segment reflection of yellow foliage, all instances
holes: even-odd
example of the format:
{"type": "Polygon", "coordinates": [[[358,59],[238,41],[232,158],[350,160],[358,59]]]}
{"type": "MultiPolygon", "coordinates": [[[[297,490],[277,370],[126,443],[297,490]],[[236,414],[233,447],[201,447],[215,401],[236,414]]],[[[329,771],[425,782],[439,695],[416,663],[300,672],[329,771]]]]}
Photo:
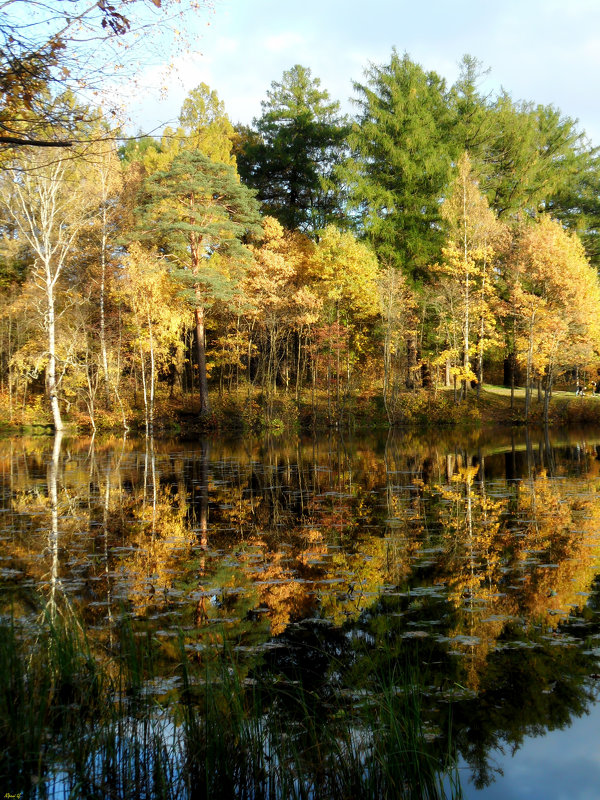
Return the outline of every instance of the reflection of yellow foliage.
{"type": "Polygon", "coordinates": [[[325,543],[320,546],[313,545],[310,549],[305,550],[299,553],[297,557],[298,562],[309,567],[313,561],[318,559],[322,556],[326,556],[329,552],[329,548],[325,543]]]}
{"type": "Polygon", "coordinates": [[[464,467],[459,468],[458,473],[452,476],[452,481],[455,482],[470,485],[472,484],[475,477],[479,471],[479,465],[476,466],[464,467]]]}
{"type": "Polygon", "coordinates": [[[268,607],[272,634],[276,635],[283,632],[291,620],[300,619],[305,616],[307,611],[312,606],[312,599],[307,596],[306,586],[295,580],[291,572],[273,563],[257,575],[259,582],[259,596],[260,602],[268,607]]]}
{"type": "Polygon", "coordinates": [[[306,541],[310,543],[321,542],[323,539],[323,533],[316,529],[310,529],[304,532],[303,537],[306,541]]]}
{"type": "Polygon", "coordinates": [[[449,588],[449,599],[460,614],[458,624],[449,634],[454,646],[468,656],[468,686],[476,690],[481,667],[510,618],[523,617],[553,630],[573,609],[581,608],[597,571],[600,548],[596,543],[600,530],[600,495],[591,493],[588,486],[580,493],[574,492],[572,483],[541,476],[515,486],[515,495],[493,500],[472,485],[473,473],[462,469],[451,487],[439,487],[437,493],[446,503],[438,508],[446,542],[445,561],[441,563],[449,588]]]}
{"type": "Polygon", "coordinates": [[[133,509],[134,522],[130,544],[136,548],[132,556],[120,562],[120,581],[130,599],[137,614],[144,614],[152,603],[167,603],[169,591],[177,574],[176,568],[179,562],[187,557],[190,544],[196,540],[185,519],[185,505],[165,491],[159,491],[155,499],[145,503],[136,503],[133,509]]]}
{"type": "MultiPolygon", "coordinates": [[[[154,500],[148,460],[146,473],[129,457],[117,468],[115,453],[134,453],[135,442],[95,444],[98,463],[111,463],[110,496],[105,495],[105,474],[90,481],[89,441],[70,445],[69,460],[60,463],[60,575],[72,568],[92,577],[81,594],[94,590],[98,598],[108,585],[113,596],[129,600],[138,615],[168,608],[175,584],[181,594],[178,607],[200,626],[203,644],[214,642],[220,634],[255,640],[280,633],[293,621],[318,613],[340,625],[376,604],[384,586],[401,587],[410,580],[416,563],[425,565],[429,584],[446,586],[454,620],[449,647],[465,655],[466,685],[477,689],[478,674],[512,618],[529,619],[553,631],[568,612],[583,606],[599,564],[600,496],[590,481],[549,477],[539,468],[528,481],[512,482],[509,490],[490,495],[468,453],[436,442],[416,441],[413,434],[388,443],[385,464],[366,443],[346,454],[318,443],[285,442],[279,450],[214,441],[211,451],[209,545],[202,551],[193,533],[184,498],[195,491],[184,474],[190,462],[183,449],[173,454],[172,445],[155,442],[153,469],[177,494],[158,488],[154,500]],[[106,545],[105,558],[94,563],[80,537],[93,513],[96,526],[95,551],[106,545]],[[303,491],[301,514],[288,502],[296,478],[303,491]],[[255,468],[258,460],[278,466],[278,484],[255,468]]],[[[24,458],[14,459],[8,445],[0,443],[0,454],[10,471],[16,535],[1,545],[5,565],[41,582],[48,571],[48,558],[39,558],[46,548],[50,506],[46,491],[47,450],[37,440],[24,458]]],[[[597,473],[596,451],[587,443],[591,475],[597,473]]],[[[88,615],[106,613],[100,603],[85,610],[88,615]]]]}

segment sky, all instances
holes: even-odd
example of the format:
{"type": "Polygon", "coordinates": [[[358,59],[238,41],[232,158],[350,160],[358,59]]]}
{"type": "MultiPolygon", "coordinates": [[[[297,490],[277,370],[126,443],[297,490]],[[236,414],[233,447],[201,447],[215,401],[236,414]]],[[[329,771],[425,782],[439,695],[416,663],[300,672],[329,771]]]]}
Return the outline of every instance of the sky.
{"type": "Polygon", "coordinates": [[[459,62],[466,52],[478,59],[491,71],[480,87],[494,96],[502,87],[515,99],[556,106],[563,114],[577,120],[594,144],[600,144],[600,107],[597,82],[600,77],[600,0],[442,0],[259,0],[214,0],[213,9],[200,10],[194,28],[187,32],[193,46],[188,54],[176,57],[174,67],[166,76],[160,64],[146,67],[140,84],[128,101],[130,129],[159,130],[163,124],[176,121],[185,95],[202,81],[218,92],[232,121],[248,124],[261,114],[261,102],[273,81],[279,81],[284,71],[297,63],[309,68],[333,98],[339,100],[344,111],[352,112],[353,81],[361,82],[368,63],[388,64],[392,48],[445,78],[450,85],[457,79],[459,62]]]}

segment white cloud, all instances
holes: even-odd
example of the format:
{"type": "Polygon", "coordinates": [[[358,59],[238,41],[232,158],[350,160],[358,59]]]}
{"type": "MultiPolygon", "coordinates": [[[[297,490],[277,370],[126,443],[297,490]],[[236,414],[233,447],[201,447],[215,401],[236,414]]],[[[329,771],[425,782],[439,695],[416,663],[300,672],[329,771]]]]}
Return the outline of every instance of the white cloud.
{"type": "Polygon", "coordinates": [[[231,55],[238,52],[240,48],[240,42],[237,38],[224,36],[221,36],[217,38],[214,50],[219,56],[227,55],[231,55]]]}

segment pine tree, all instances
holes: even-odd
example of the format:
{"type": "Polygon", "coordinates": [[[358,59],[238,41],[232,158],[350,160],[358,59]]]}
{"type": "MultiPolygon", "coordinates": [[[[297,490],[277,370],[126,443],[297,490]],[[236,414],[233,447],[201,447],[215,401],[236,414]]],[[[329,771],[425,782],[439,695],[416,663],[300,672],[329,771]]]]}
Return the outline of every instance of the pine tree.
{"type": "Polygon", "coordinates": [[[172,265],[172,277],[181,284],[184,294],[194,311],[200,390],[200,412],[202,416],[209,413],[205,342],[205,314],[216,301],[226,302],[232,295],[250,254],[241,241],[249,230],[258,230],[258,205],[251,190],[241,184],[233,166],[213,161],[199,151],[184,150],[175,157],[170,167],[147,178],[144,185],[145,203],[137,233],[139,237],[156,243],[172,265]]]}
{"type": "Polygon", "coordinates": [[[379,255],[400,267],[414,277],[419,277],[439,252],[441,235],[439,199],[449,180],[455,147],[450,138],[451,115],[444,81],[434,72],[427,73],[405,55],[401,58],[394,49],[389,65],[372,66],[366,71],[366,84],[355,83],[360,114],[349,139],[354,152],[354,173],[347,176],[353,184],[352,195],[354,207],[361,217],[364,230],[373,243],[379,255]]]}
{"type": "Polygon", "coordinates": [[[273,82],[262,105],[263,113],[259,120],[254,120],[256,131],[239,129],[240,139],[237,154],[238,167],[243,180],[256,189],[264,211],[278,219],[284,227],[311,233],[320,231],[329,223],[342,217],[340,183],[336,179],[336,170],[345,154],[345,141],[348,130],[345,118],[340,115],[339,102],[331,100],[328,92],[320,87],[320,79],[312,77],[310,69],[296,65],[283,74],[282,82],[273,82]]]}

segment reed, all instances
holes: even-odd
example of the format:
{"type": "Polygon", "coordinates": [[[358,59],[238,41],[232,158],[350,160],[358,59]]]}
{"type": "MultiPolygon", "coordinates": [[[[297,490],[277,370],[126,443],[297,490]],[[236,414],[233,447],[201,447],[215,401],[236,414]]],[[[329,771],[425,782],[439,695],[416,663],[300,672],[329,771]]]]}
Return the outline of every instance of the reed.
{"type": "Polygon", "coordinates": [[[133,800],[194,800],[202,798],[268,799],[423,798],[430,800],[460,797],[460,786],[451,752],[441,760],[429,746],[425,736],[418,683],[410,671],[395,669],[385,680],[379,676],[368,694],[368,702],[356,707],[348,698],[331,696],[326,714],[321,699],[300,680],[285,681],[268,674],[250,681],[231,653],[224,649],[215,665],[197,671],[187,658],[181,638],[179,653],[180,691],[159,702],[147,688],[156,668],[156,644],[150,635],[136,636],[131,619],[121,621],[119,645],[111,651],[94,652],[82,627],[73,614],[46,615],[34,630],[11,619],[0,624],[0,775],[7,792],[30,798],[127,798],[133,800]]]}

